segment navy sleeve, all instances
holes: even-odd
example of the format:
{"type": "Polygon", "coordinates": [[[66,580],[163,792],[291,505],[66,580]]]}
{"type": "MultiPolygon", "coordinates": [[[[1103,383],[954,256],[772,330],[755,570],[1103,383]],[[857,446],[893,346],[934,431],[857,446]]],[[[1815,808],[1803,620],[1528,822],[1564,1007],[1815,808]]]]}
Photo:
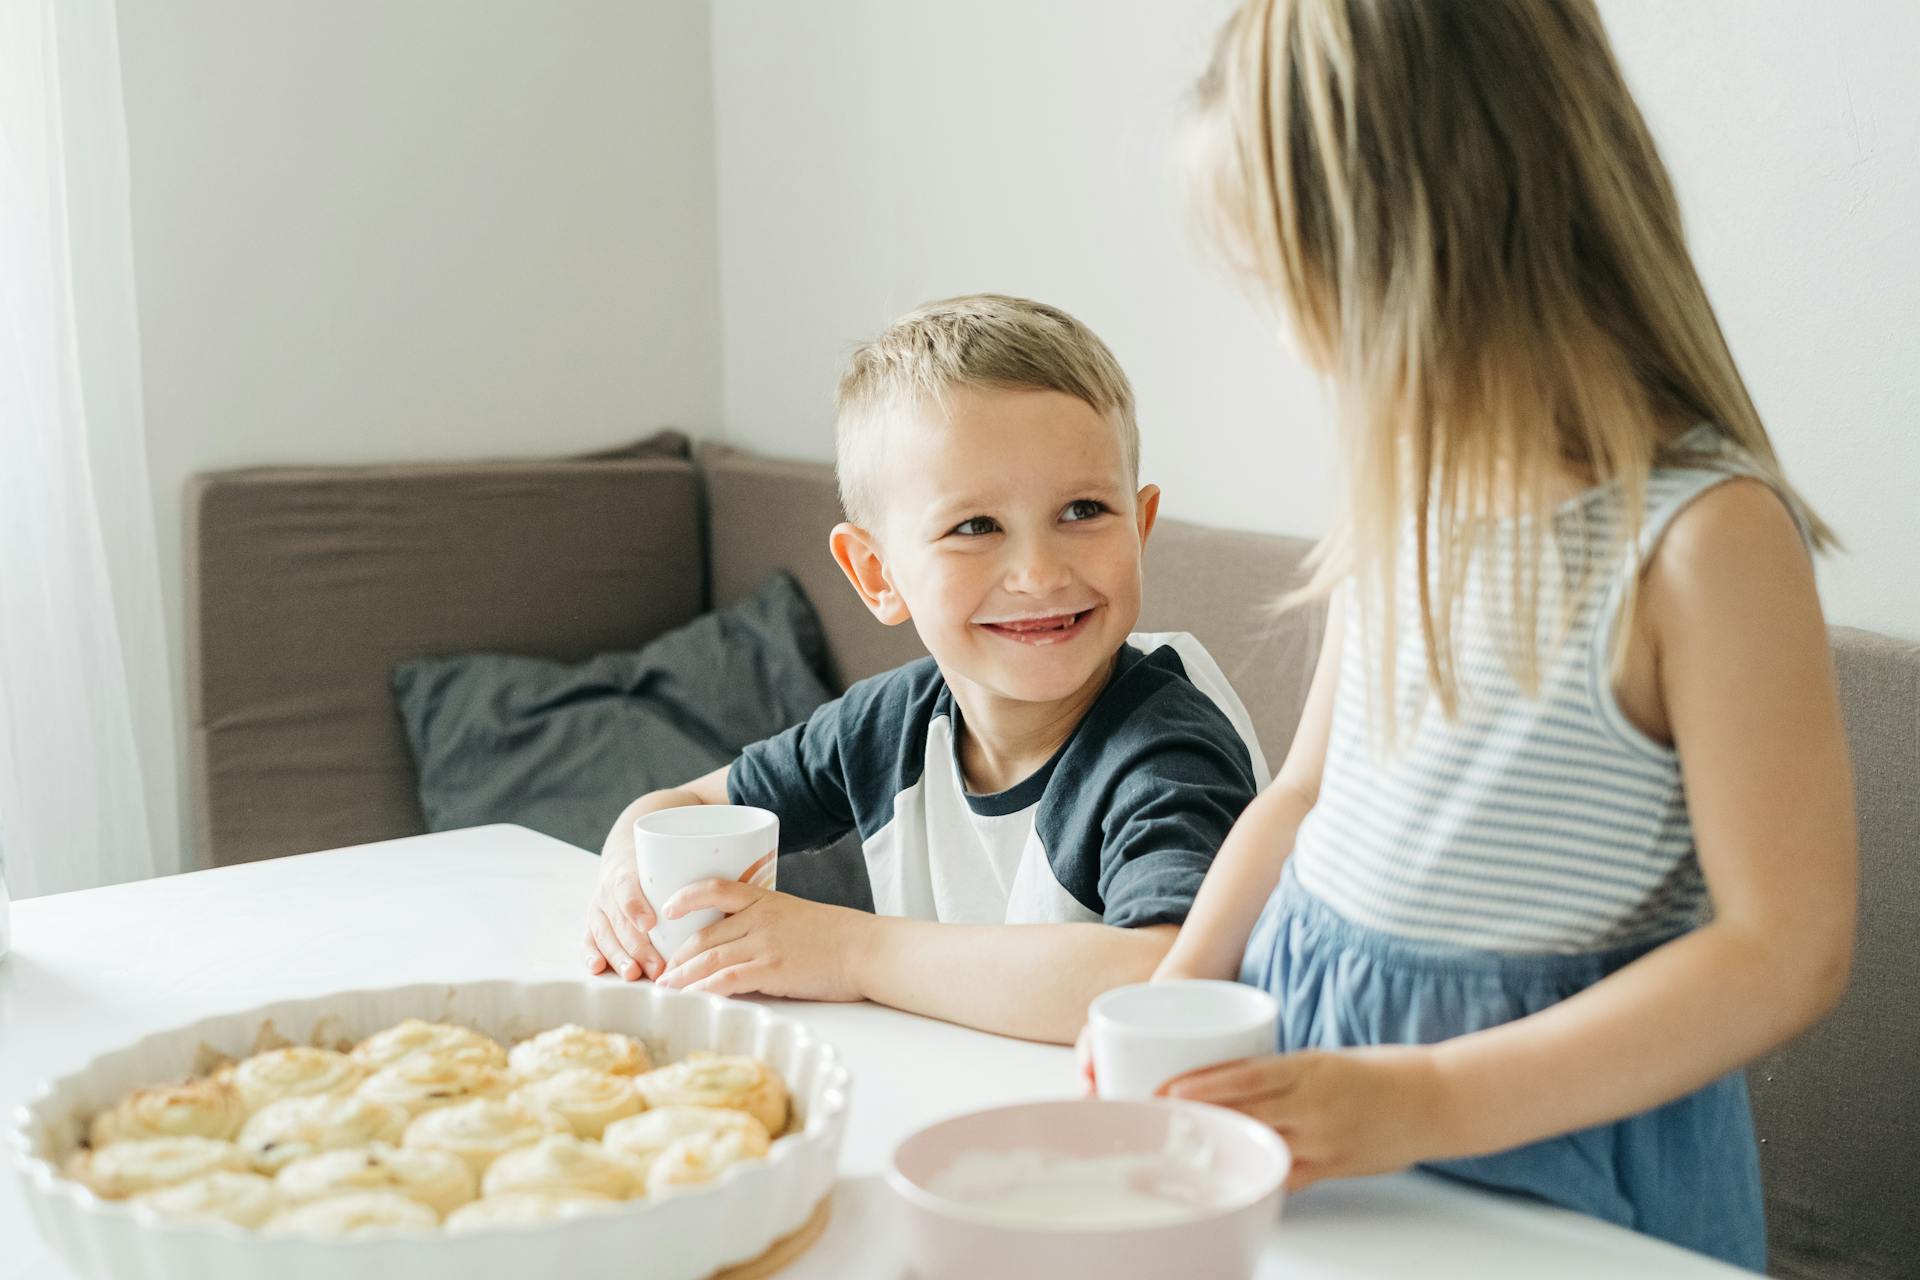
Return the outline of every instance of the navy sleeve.
{"type": "Polygon", "coordinates": [[[1176,651],[1166,646],[1134,661],[1094,707],[1059,762],[1036,825],[1061,886],[1109,925],[1135,927],[1183,922],[1213,858],[1256,789],[1249,749],[1223,711],[1188,679],[1176,651]]]}
{"type": "Polygon", "coordinates": [[[1240,739],[1194,738],[1183,735],[1153,744],[1123,768],[1113,790],[1103,830],[1099,891],[1105,923],[1124,927],[1183,923],[1217,850],[1254,794],[1253,776],[1240,739]]]}
{"type": "Polygon", "coordinates": [[[807,720],[765,740],[748,746],[730,768],[727,778],[728,797],[733,804],[758,806],[774,812],[779,820],[779,853],[784,854],[825,847],[854,829],[853,813],[840,748],[840,733],[845,697],[822,704],[807,720]]]}
{"type": "Polygon", "coordinates": [[[868,837],[891,820],[894,798],[916,780],[923,766],[926,726],[943,685],[934,662],[929,657],[853,684],[843,696],[818,708],[806,722],[746,748],[728,772],[728,792],[731,802],[770,809],[780,818],[780,852],[784,854],[823,848],[855,830],[868,837]]]}

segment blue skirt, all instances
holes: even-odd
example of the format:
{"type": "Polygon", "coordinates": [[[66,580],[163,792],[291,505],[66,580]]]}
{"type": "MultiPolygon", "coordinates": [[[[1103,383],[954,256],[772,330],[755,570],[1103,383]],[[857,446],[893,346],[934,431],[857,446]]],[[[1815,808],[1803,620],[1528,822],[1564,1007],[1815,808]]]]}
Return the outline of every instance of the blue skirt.
{"type": "MultiPolygon", "coordinates": [[[[1565,1000],[1658,945],[1574,955],[1509,955],[1413,941],[1354,925],[1297,884],[1290,862],[1250,937],[1240,980],[1273,993],[1281,1007],[1278,1051],[1363,1045],[1430,1043],[1509,1022],[1565,1000]]],[[[1422,1168],[1481,1186],[1525,1194],[1639,1231],[1757,1272],[1765,1269],[1765,1235],[1759,1165],[1743,1072],[1735,1072],[1669,1104],[1629,1118],[1499,1153],[1427,1164],[1422,1168]]]]}

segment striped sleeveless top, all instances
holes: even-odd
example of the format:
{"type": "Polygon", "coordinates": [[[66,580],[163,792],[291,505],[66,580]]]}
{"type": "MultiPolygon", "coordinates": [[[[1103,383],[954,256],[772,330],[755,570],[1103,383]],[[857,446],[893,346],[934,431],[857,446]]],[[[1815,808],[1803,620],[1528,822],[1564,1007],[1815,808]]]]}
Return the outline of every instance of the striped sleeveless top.
{"type": "Polygon", "coordinates": [[[1336,704],[1319,798],[1300,825],[1290,861],[1300,885],[1353,923],[1418,941],[1507,953],[1574,953],[1656,941],[1697,925],[1709,909],[1676,753],[1632,725],[1613,697],[1608,655],[1626,587],[1681,509],[1712,486],[1753,469],[1744,454],[1706,425],[1674,443],[1685,463],[1659,467],[1650,478],[1639,537],[1631,555],[1619,537],[1627,514],[1617,487],[1593,488],[1555,508],[1540,585],[1540,688],[1529,698],[1506,668],[1497,639],[1515,553],[1527,549],[1518,520],[1500,523],[1472,567],[1454,635],[1460,686],[1459,714],[1449,721],[1428,689],[1411,552],[1396,575],[1399,618],[1395,675],[1397,749],[1376,751],[1379,648],[1366,637],[1358,603],[1349,596],[1336,704]]]}

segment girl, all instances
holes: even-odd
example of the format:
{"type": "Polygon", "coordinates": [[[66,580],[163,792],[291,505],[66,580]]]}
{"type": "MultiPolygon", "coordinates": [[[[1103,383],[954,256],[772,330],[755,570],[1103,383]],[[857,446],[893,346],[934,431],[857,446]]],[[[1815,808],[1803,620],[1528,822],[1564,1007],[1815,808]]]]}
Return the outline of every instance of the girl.
{"type": "Polygon", "coordinates": [[[1250,0],[1229,25],[1200,93],[1209,222],[1334,388],[1351,492],[1303,594],[1330,597],[1330,623],[1302,722],[1280,775],[1233,828],[1157,978],[1236,976],[1281,1001],[1281,1054],[1212,1068],[1171,1082],[1168,1093],[1235,1107],[1279,1129],[1295,1151],[1293,1184],[1417,1165],[1584,1211],[1757,1270],[1765,1260],[1757,1154],[1740,1067],[1821,1019],[1845,989],[1855,916],[1855,837],[1847,755],[1809,553],[1833,539],[1787,485],[1685,248],[1673,188],[1618,70],[1592,0],[1250,0]]]}

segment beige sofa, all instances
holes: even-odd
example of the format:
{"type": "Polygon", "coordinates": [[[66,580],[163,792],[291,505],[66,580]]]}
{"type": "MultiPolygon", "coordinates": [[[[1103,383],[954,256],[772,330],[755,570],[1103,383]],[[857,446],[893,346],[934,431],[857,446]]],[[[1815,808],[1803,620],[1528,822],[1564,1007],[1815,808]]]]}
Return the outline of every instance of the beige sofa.
{"type": "MultiPolygon", "coordinates": [[[[820,611],[839,684],[903,662],[921,652],[910,630],[880,628],[850,594],[824,549],[838,510],[829,468],[689,445],[670,432],[628,449],[584,459],[415,466],[256,469],[199,476],[189,498],[188,628],[192,761],[200,855],[224,864],[415,834],[423,829],[411,767],[386,681],[395,661],[424,654],[487,650],[569,659],[636,646],[708,608],[743,598],[775,567],[792,571],[820,611]]],[[[1750,1083],[1762,1138],[1775,1275],[1817,1277],[1920,1276],[1920,706],[1920,646],[1838,628],[1833,635],[1857,773],[1863,853],[1862,927],[1852,992],[1825,1026],[1754,1067],[1750,1083]]],[[[1274,619],[1261,609],[1292,577],[1309,545],[1302,541],[1165,521],[1149,544],[1144,629],[1190,629],[1211,648],[1251,709],[1267,757],[1277,764],[1291,736],[1322,632],[1312,612],[1274,619]]]]}

